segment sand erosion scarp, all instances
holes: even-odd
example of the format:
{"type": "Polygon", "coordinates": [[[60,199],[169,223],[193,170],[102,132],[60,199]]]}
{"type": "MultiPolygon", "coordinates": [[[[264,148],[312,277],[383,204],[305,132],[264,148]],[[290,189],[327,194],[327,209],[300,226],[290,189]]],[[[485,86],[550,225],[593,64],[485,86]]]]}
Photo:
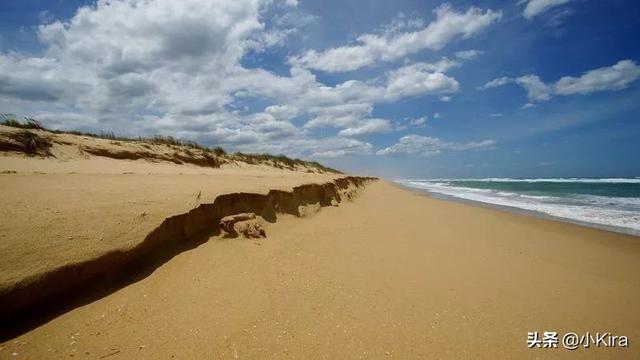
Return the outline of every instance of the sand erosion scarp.
{"type": "Polygon", "coordinates": [[[50,271],[23,279],[15,283],[1,285],[0,290],[0,319],[10,320],[26,316],[41,304],[66,301],[70,294],[76,296],[87,288],[108,280],[124,275],[130,275],[166,261],[180,252],[195,247],[221,231],[220,220],[226,216],[242,213],[254,213],[269,222],[275,222],[278,213],[303,216],[305,207],[312,205],[325,207],[350,198],[362,187],[376,178],[347,176],[322,184],[308,184],[295,187],[292,191],[272,190],[266,194],[248,193],[235,193],[220,195],[211,203],[202,204],[188,212],[166,218],[161,224],[148,234],[142,242],[130,248],[113,250],[90,260],[67,264],[50,271]]]}

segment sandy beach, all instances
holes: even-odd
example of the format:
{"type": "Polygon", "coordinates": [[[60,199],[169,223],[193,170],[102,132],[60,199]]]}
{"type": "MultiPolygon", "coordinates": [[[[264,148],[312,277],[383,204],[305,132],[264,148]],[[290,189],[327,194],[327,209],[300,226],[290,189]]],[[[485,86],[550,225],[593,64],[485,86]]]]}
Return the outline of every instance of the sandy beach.
{"type": "MultiPolygon", "coordinates": [[[[173,168],[174,173],[140,173],[142,169],[131,162],[129,172],[73,173],[24,172],[0,175],[1,194],[0,249],[4,259],[0,263],[0,283],[10,282],[45,271],[62,263],[85,260],[115,248],[132,246],[138,243],[167,217],[186,212],[202,203],[212,202],[219,195],[238,192],[265,193],[273,189],[290,190],[295,186],[307,183],[329,181],[337,176],[329,174],[312,174],[259,167],[248,169],[207,169],[192,167],[173,168]]],[[[112,160],[101,163],[106,170],[114,169],[111,165],[122,161],[112,160]]]]}
{"type": "Polygon", "coordinates": [[[53,359],[121,360],[140,359],[463,360],[612,359],[640,360],[640,46],[640,1],[518,0],[505,1],[271,0],[0,0],[0,360],[53,359]]]}
{"type": "Polygon", "coordinates": [[[400,188],[383,180],[367,185],[353,201],[347,201],[303,218],[280,214],[276,223],[267,224],[267,238],[251,239],[213,237],[197,247],[181,253],[144,276],[100,298],[74,308],[1,344],[0,357],[37,358],[244,358],[488,358],[635,358],[638,354],[634,341],[640,337],[637,299],[640,295],[640,280],[636,277],[640,250],[639,238],[430,198],[400,188]],[[527,349],[528,331],[587,332],[609,332],[630,338],[629,348],[527,349]]]}

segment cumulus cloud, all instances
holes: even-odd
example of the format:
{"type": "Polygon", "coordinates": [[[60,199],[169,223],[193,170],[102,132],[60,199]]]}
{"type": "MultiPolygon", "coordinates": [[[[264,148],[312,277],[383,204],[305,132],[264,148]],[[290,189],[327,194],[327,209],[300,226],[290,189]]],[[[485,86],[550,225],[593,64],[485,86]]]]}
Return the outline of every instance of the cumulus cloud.
{"type": "Polygon", "coordinates": [[[352,126],[358,123],[363,118],[369,117],[373,109],[372,103],[348,103],[346,104],[337,104],[333,106],[319,107],[309,109],[313,116],[303,127],[308,129],[324,127],[333,127],[344,128],[352,126]]]}
{"type": "Polygon", "coordinates": [[[390,121],[386,119],[374,118],[370,118],[373,106],[367,103],[356,103],[352,104],[345,104],[309,110],[316,115],[304,125],[304,129],[310,129],[327,127],[343,129],[338,132],[338,136],[347,137],[351,137],[374,133],[383,133],[393,130],[390,121]]]}
{"type": "Polygon", "coordinates": [[[437,19],[418,31],[397,33],[393,31],[382,34],[367,34],[359,36],[356,45],[344,46],[330,49],[320,52],[310,50],[298,56],[290,58],[290,63],[300,66],[328,72],[340,72],[351,71],[383,61],[393,61],[425,49],[438,50],[457,38],[469,38],[477,34],[500,19],[502,15],[501,11],[496,11],[489,9],[484,11],[476,7],[471,7],[465,12],[456,12],[449,4],[443,4],[434,10],[437,19]]]}
{"type": "Polygon", "coordinates": [[[588,71],[577,77],[566,76],[551,84],[546,84],[536,75],[526,75],[515,78],[503,77],[492,80],[479,88],[482,90],[502,86],[507,84],[514,83],[521,85],[527,92],[527,96],[531,104],[537,102],[546,101],[557,95],[566,95],[587,94],[604,91],[615,91],[625,89],[633,82],[640,78],[640,68],[633,60],[622,60],[611,66],[600,68],[588,71]]]}
{"type": "MultiPolygon", "coordinates": [[[[444,74],[450,70],[462,66],[463,62],[474,59],[480,52],[475,49],[456,53],[457,61],[444,57],[434,63],[418,62],[399,68],[388,73],[387,82],[387,96],[391,97],[398,96],[407,96],[431,94],[450,94],[458,92],[459,88],[459,84],[457,80],[444,74]]],[[[445,102],[452,100],[450,96],[445,95],[439,98],[445,102]]]]}
{"type": "Polygon", "coordinates": [[[572,77],[566,76],[562,78],[555,83],[555,92],[560,95],[587,94],[600,91],[620,90],[625,88],[632,82],[636,80],[640,77],[640,67],[634,62],[630,60],[623,60],[610,67],[605,67],[589,71],[578,77],[572,77]]]}
{"type": "Polygon", "coordinates": [[[422,116],[424,117],[421,117],[413,119],[410,120],[409,123],[411,126],[419,127],[423,127],[425,126],[428,119],[428,117],[426,116],[422,116]]]}
{"type": "Polygon", "coordinates": [[[528,99],[533,102],[545,101],[550,99],[552,90],[550,86],[546,85],[537,75],[526,75],[515,79],[515,82],[523,87],[527,92],[528,99]]]}
{"type": "Polygon", "coordinates": [[[495,140],[476,141],[467,143],[455,143],[447,142],[437,138],[413,134],[402,136],[397,143],[389,147],[377,151],[376,154],[381,155],[404,154],[416,154],[424,156],[434,155],[444,151],[452,151],[477,150],[490,148],[495,146],[495,140]]]}
{"type": "Polygon", "coordinates": [[[45,48],[43,57],[34,57],[0,54],[0,65],[3,75],[0,94],[18,96],[22,99],[51,100],[66,102],[80,111],[101,116],[117,111],[138,110],[150,107],[169,112],[212,112],[220,109],[231,100],[226,94],[209,90],[219,88],[226,72],[232,71],[246,51],[252,34],[263,27],[258,18],[260,3],[256,0],[226,1],[112,1],[100,0],[93,6],[81,7],[69,22],[58,21],[39,26],[37,35],[45,48]],[[33,79],[40,79],[40,85],[34,90],[33,79]]]}
{"type": "Polygon", "coordinates": [[[389,121],[385,119],[368,119],[361,121],[355,126],[346,128],[338,132],[338,136],[355,136],[373,133],[387,132],[392,130],[392,127],[389,121]]]}
{"type": "Polygon", "coordinates": [[[396,98],[428,94],[443,94],[454,93],[459,90],[459,84],[457,80],[438,71],[430,71],[431,67],[427,64],[423,63],[416,63],[391,72],[388,77],[387,96],[391,98],[396,98]]]}
{"type": "Polygon", "coordinates": [[[294,137],[285,142],[266,142],[254,144],[246,144],[237,146],[237,150],[245,152],[265,152],[275,154],[285,153],[295,157],[328,158],[334,158],[357,155],[368,155],[373,153],[373,146],[371,143],[347,137],[331,137],[322,139],[309,137],[294,137]]]}
{"type": "Polygon", "coordinates": [[[459,51],[455,53],[455,56],[460,59],[465,60],[472,60],[483,54],[483,51],[472,49],[473,50],[469,50],[459,51]]]}
{"type": "Polygon", "coordinates": [[[319,86],[312,75],[293,71],[291,77],[281,79],[262,69],[245,69],[239,61],[249,52],[277,45],[296,28],[304,25],[314,19],[290,15],[286,7],[269,25],[261,21],[262,12],[271,2],[256,0],[181,0],[99,0],[94,5],[81,7],[69,21],[50,21],[38,27],[37,34],[43,48],[42,56],[0,52],[0,98],[5,105],[41,119],[50,127],[89,130],[110,130],[133,135],[166,133],[207,143],[232,147],[253,146],[254,152],[272,142],[288,142],[293,138],[308,139],[307,135],[289,121],[300,112],[293,104],[277,103],[255,113],[243,113],[235,110],[245,94],[261,88],[254,83],[265,79],[278,81],[262,91],[275,91],[284,97],[312,83],[319,86]]]}
{"type": "Polygon", "coordinates": [[[523,11],[523,15],[526,19],[530,19],[551,9],[558,6],[563,5],[569,2],[571,0],[524,0],[519,3],[526,3],[525,7],[523,11]]]}
{"type": "Polygon", "coordinates": [[[303,112],[311,116],[304,125],[304,129],[328,127],[343,129],[338,135],[345,136],[355,136],[368,133],[388,131],[390,126],[383,126],[380,120],[370,118],[375,103],[393,102],[402,98],[420,96],[450,94],[460,91],[458,81],[442,72],[462,64],[458,62],[444,58],[434,64],[421,62],[401,67],[386,74],[386,79],[370,83],[356,80],[349,80],[331,87],[318,83],[315,76],[309,70],[293,67],[290,77],[283,77],[261,70],[244,70],[242,75],[235,76],[233,83],[237,88],[242,89],[249,95],[263,96],[287,104],[266,108],[269,113],[281,113],[289,119],[303,112]]]}
{"type": "MultiPolygon", "coordinates": [[[[457,53],[454,59],[443,58],[433,63],[410,63],[369,80],[347,80],[330,86],[320,82],[310,70],[294,63],[286,76],[260,68],[248,68],[242,65],[243,56],[281,45],[293,33],[315,19],[295,9],[296,1],[244,0],[99,0],[92,5],[81,7],[69,21],[48,20],[36,30],[43,48],[40,56],[15,53],[0,53],[0,100],[14,112],[21,112],[42,119],[47,126],[88,131],[114,131],[128,135],[168,134],[209,144],[229,147],[233,150],[281,152],[296,156],[335,156],[373,153],[373,146],[354,137],[394,130],[390,120],[372,116],[376,104],[394,102],[406,97],[433,96],[446,97],[460,90],[458,81],[445,73],[478,55],[473,51],[457,53]],[[335,134],[317,137],[315,128],[335,128],[335,134]],[[265,9],[272,5],[271,13],[269,20],[265,20],[265,9]]],[[[403,28],[384,38],[411,53],[423,48],[437,49],[454,39],[472,36],[499,18],[501,13],[471,8],[465,12],[456,12],[446,5],[437,9],[437,20],[427,26],[411,20],[403,28]],[[402,45],[415,35],[420,38],[414,44],[402,45]],[[402,31],[416,28],[421,30],[411,33],[402,31]]]]}

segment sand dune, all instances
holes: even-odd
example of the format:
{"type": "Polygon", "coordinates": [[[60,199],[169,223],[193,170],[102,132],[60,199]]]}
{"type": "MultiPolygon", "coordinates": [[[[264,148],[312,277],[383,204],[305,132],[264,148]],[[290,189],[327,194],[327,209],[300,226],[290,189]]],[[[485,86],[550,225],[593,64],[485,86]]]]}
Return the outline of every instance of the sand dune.
{"type": "Polygon", "coordinates": [[[308,183],[321,183],[337,179],[338,175],[304,163],[285,164],[260,159],[248,164],[245,159],[186,146],[138,141],[120,141],[68,134],[57,134],[41,130],[26,130],[0,126],[0,183],[2,188],[0,214],[0,251],[4,259],[0,263],[0,288],[67,263],[72,263],[94,258],[111,250],[135,246],[168,217],[187,212],[203,203],[211,202],[220,195],[238,192],[265,194],[271,190],[291,191],[293,187],[308,183]],[[45,153],[31,154],[11,136],[26,131],[50,144],[45,153]],[[188,152],[194,159],[215,158],[216,167],[194,161],[180,164],[161,158],[165,156],[185,157],[188,152]],[[86,149],[95,149],[115,153],[122,152],[139,154],[135,161],[95,155],[86,149]]]}

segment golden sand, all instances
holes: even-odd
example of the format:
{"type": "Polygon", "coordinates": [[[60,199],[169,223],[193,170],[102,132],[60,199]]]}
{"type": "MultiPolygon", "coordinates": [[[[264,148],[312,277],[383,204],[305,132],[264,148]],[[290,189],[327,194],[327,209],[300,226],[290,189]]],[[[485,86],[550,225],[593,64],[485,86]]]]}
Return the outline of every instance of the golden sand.
{"type": "Polygon", "coordinates": [[[316,358],[339,359],[370,358],[496,359],[573,358],[577,359],[636,358],[640,352],[634,343],[640,339],[639,279],[640,245],[638,238],[484,208],[432,199],[399,188],[384,181],[368,185],[353,202],[344,202],[304,218],[282,215],[266,228],[267,238],[258,240],[215,237],[197,247],[181,253],[134,282],[92,302],[79,306],[2,344],[0,358],[15,353],[26,358],[160,358],[257,358],[316,358]],[[549,349],[527,349],[526,339],[529,331],[609,332],[630,337],[629,348],[549,349]]]}

